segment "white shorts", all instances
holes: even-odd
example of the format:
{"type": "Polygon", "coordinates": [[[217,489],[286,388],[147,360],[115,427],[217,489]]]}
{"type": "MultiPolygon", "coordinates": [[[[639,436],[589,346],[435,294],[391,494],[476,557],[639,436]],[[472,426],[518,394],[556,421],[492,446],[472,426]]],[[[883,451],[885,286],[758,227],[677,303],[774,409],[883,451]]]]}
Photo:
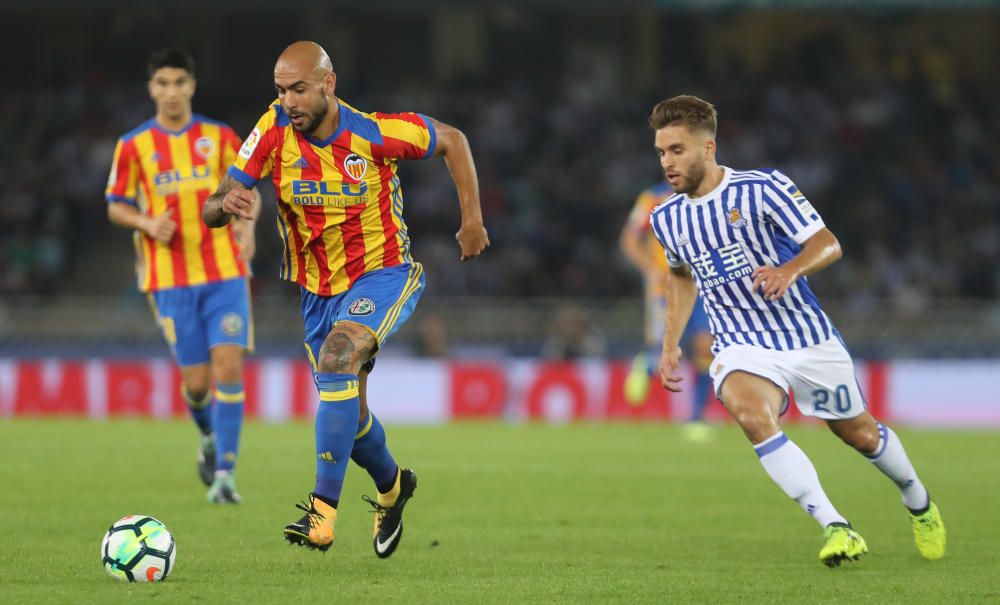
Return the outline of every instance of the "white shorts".
{"type": "MultiPolygon", "coordinates": [[[[868,407],[858,385],[851,357],[839,338],[832,338],[822,344],[793,350],[779,351],[748,345],[732,345],[725,348],[715,357],[709,371],[714,383],[717,396],[722,400],[721,389],[726,378],[735,370],[759,376],[772,382],[785,392],[792,392],[797,407],[803,415],[826,419],[844,419],[856,417],[868,407]]],[[[787,411],[788,401],[787,395],[781,413],[787,411]]]]}

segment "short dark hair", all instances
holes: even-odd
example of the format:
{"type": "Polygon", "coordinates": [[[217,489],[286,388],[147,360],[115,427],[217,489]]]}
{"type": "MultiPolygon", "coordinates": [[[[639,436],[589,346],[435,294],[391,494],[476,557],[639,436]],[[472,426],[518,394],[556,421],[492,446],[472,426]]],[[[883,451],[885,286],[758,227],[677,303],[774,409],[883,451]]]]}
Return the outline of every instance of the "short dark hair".
{"type": "Polygon", "coordinates": [[[193,78],[195,74],[195,62],[192,56],[186,51],[175,48],[166,48],[153,52],[150,56],[147,67],[149,77],[152,78],[156,71],[165,67],[180,68],[186,70],[193,78]]]}
{"type": "Polygon", "coordinates": [[[676,123],[684,124],[693,129],[699,129],[708,133],[714,138],[717,131],[717,113],[715,107],[710,103],[698,97],[690,95],[680,95],[660,102],[654,107],[649,118],[650,125],[655,131],[676,123]]]}

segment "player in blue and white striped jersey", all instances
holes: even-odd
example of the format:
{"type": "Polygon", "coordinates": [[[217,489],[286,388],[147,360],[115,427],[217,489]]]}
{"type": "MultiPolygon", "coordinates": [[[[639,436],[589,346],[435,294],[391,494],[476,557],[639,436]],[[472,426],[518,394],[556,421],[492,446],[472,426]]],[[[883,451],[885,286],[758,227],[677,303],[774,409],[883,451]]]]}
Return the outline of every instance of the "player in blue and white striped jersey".
{"type": "Polygon", "coordinates": [[[777,170],[737,171],[720,167],[723,177],[716,190],[698,199],[677,193],[657,208],[653,227],[659,241],[666,247],[669,265],[676,267],[689,264],[706,298],[705,307],[714,328],[714,354],[733,344],[751,345],[782,351],[822,344],[837,334],[831,322],[822,310],[805,280],[789,283],[785,297],[769,299],[754,294],[753,270],[758,267],[782,265],[790,260],[808,239],[824,230],[823,221],[791,181],[777,170]]]}
{"type": "Polygon", "coordinates": [[[715,340],[715,359],[710,370],[718,396],[748,437],[769,476],[825,529],[826,540],[819,559],[830,567],[866,554],[868,545],[828,500],[810,460],[781,430],[777,420],[788,406],[790,390],[801,413],[824,419],[834,433],[865,456],[897,485],[910,515],[918,550],[928,560],[944,556],[946,536],[940,513],[916,473],[896,433],[870,415],[856,380],[852,360],[840,337],[807,284],[806,277],[834,263],[842,254],[839,242],[792,180],[776,170],[738,171],[716,164],[716,108],[694,96],[678,96],[659,103],[649,117],[664,174],[675,192],[653,211],[649,220],[670,264],[667,292],[668,303],[660,371],[664,388],[679,392],[680,339],[699,291],[715,340]]]}

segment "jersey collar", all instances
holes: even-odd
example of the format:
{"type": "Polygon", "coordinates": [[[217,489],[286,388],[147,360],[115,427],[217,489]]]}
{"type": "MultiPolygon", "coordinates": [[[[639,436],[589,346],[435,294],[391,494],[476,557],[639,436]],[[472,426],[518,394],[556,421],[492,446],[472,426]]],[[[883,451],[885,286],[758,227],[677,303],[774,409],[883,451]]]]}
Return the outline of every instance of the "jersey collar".
{"type": "Polygon", "coordinates": [[[723,171],[723,177],[719,184],[710,192],[700,197],[692,197],[686,196],[687,202],[697,205],[708,202],[716,198],[724,190],[728,187],[731,178],[732,170],[725,166],[720,166],[723,171]]]}
{"type": "Polygon", "coordinates": [[[177,130],[171,130],[163,126],[157,121],[155,116],[151,119],[152,125],[156,129],[169,135],[176,136],[184,134],[194,125],[198,118],[197,114],[192,114],[191,120],[181,128],[177,130]]]}
{"type": "Polygon", "coordinates": [[[339,122],[337,127],[331,135],[324,139],[320,140],[308,135],[305,135],[306,140],[311,144],[318,147],[324,147],[330,144],[340,136],[346,128],[347,116],[347,111],[344,106],[340,103],[339,98],[335,98],[338,108],[339,122]]]}

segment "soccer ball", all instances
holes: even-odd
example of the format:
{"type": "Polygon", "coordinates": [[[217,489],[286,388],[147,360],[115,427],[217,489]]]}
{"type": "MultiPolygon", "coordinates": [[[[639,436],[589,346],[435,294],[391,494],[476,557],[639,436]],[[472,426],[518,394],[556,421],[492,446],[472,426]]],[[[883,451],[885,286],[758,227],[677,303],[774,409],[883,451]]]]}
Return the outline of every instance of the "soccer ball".
{"type": "Polygon", "coordinates": [[[153,517],[140,515],[130,515],[117,520],[106,532],[101,545],[101,560],[106,573],[119,581],[138,582],[151,582],[165,580],[174,567],[176,555],[176,548],[174,540],[164,524],[153,517]]]}

